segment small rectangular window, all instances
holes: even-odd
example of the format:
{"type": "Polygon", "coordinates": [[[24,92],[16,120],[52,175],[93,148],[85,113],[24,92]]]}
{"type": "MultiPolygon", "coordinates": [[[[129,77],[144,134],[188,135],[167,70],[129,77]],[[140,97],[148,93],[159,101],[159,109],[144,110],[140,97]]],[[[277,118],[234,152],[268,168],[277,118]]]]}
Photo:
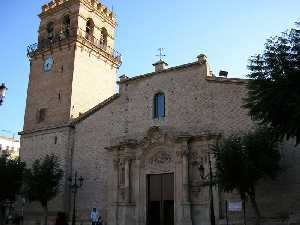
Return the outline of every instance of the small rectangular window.
{"type": "Polygon", "coordinates": [[[46,109],[44,108],[42,108],[38,110],[37,115],[37,122],[40,123],[44,121],[45,121],[46,115],[46,109]]]}

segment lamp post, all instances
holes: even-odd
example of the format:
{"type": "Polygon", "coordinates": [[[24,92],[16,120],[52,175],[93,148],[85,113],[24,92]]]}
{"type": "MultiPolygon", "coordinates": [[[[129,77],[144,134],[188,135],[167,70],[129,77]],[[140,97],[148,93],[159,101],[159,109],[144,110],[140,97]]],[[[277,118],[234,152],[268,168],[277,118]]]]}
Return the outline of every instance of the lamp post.
{"type": "Polygon", "coordinates": [[[1,106],[3,102],[6,94],[7,89],[8,90],[4,83],[2,83],[0,87],[0,104],[1,106]]]}
{"type": "Polygon", "coordinates": [[[210,224],[212,225],[216,225],[215,219],[214,206],[213,186],[213,178],[211,162],[210,154],[208,152],[209,169],[209,174],[206,176],[204,176],[205,169],[204,168],[202,164],[198,167],[200,173],[200,177],[203,179],[205,179],[209,178],[209,191],[210,209],[209,208],[210,216],[210,224]]]}
{"type": "Polygon", "coordinates": [[[76,171],[74,176],[74,180],[73,181],[71,176],[69,179],[70,186],[69,184],[69,186],[73,194],[73,210],[72,221],[72,225],[75,225],[76,223],[76,198],[78,189],[82,187],[84,179],[81,175],[78,179],[77,176],[77,171],[76,171]]]}
{"type": "Polygon", "coordinates": [[[25,224],[24,223],[24,209],[26,202],[26,198],[24,197],[23,196],[21,200],[22,202],[21,214],[20,221],[21,225],[25,224]]]}

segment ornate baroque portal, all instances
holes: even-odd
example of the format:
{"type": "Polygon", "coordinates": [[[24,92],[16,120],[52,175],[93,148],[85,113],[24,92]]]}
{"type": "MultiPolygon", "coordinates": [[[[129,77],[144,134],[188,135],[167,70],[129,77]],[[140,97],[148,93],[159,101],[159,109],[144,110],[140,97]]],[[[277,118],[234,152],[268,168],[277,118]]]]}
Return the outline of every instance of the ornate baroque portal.
{"type": "Polygon", "coordinates": [[[155,183],[152,185],[157,192],[173,192],[172,196],[162,197],[160,201],[165,201],[170,206],[165,206],[160,212],[160,217],[166,217],[170,212],[170,208],[173,208],[174,220],[165,220],[161,219],[159,225],[192,225],[191,210],[191,203],[189,185],[189,164],[190,142],[191,136],[172,136],[165,133],[157,127],[152,127],[148,132],[146,137],[141,141],[130,140],[108,148],[107,149],[113,152],[114,158],[114,172],[112,184],[113,184],[112,198],[114,203],[112,209],[110,224],[119,225],[135,224],[138,225],[151,225],[152,221],[149,217],[153,211],[158,213],[160,209],[153,209],[154,205],[149,200],[153,195],[151,185],[151,180],[158,180],[162,177],[162,190],[155,183]],[[173,183],[171,187],[163,184],[165,179],[173,183]],[[168,173],[172,178],[165,178],[168,173]]]}

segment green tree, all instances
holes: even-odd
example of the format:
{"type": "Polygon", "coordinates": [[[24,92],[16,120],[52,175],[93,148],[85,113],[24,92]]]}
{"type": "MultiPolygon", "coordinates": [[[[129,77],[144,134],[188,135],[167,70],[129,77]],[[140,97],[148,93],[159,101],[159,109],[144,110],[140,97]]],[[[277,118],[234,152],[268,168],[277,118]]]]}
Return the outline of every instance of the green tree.
{"type": "Polygon", "coordinates": [[[44,210],[44,224],[47,225],[48,215],[48,202],[56,197],[59,192],[60,182],[63,176],[63,171],[60,167],[59,160],[58,162],[58,157],[52,154],[53,155],[47,155],[44,159],[40,160],[40,159],[34,161],[31,169],[27,169],[25,173],[25,193],[29,201],[38,201],[42,206],[44,210]]]}
{"type": "Polygon", "coordinates": [[[256,224],[260,224],[261,213],[257,204],[255,194],[255,187],[260,180],[264,178],[268,178],[275,179],[280,169],[279,163],[280,159],[280,155],[278,147],[277,133],[276,135],[273,130],[266,128],[257,128],[257,129],[241,136],[231,136],[227,138],[221,143],[217,144],[214,149],[216,160],[216,175],[219,186],[226,192],[238,191],[243,202],[249,197],[250,200],[256,215],[256,224]]]}
{"type": "Polygon", "coordinates": [[[19,158],[14,159],[9,157],[9,155],[2,155],[0,158],[0,180],[2,181],[0,187],[0,224],[3,224],[5,207],[5,203],[8,202],[14,202],[16,199],[17,193],[18,195],[22,186],[22,179],[25,166],[25,162],[21,162],[19,158]]]}
{"type": "Polygon", "coordinates": [[[249,109],[249,113],[254,120],[258,121],[262,124],[273,127],[279,134],[281,139],[284,137],[291,138],[295,138],[298,145],[300,142],[300,22],[297,22],[295,28],[285,32],[280,36],[273,37],[267,40],[263,54],[254,55],[250,58],[248,67],[251,72],[248,76],[250,79],[248,86],[248,97],[245,99],[246,101],[245,107],[249,109]]]}

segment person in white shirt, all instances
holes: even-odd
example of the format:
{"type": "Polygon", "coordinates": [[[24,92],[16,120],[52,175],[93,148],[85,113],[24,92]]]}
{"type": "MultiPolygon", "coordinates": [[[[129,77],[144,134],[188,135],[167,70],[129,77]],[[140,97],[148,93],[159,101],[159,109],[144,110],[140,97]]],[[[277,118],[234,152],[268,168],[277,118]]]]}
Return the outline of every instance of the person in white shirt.
{"type": "Polygon", "coordinates": [[[90,216],[92,224],[93,225],[97,225],[97,224],[99,220],[99,214],[96,208],[93,208],[90,216]]]}

